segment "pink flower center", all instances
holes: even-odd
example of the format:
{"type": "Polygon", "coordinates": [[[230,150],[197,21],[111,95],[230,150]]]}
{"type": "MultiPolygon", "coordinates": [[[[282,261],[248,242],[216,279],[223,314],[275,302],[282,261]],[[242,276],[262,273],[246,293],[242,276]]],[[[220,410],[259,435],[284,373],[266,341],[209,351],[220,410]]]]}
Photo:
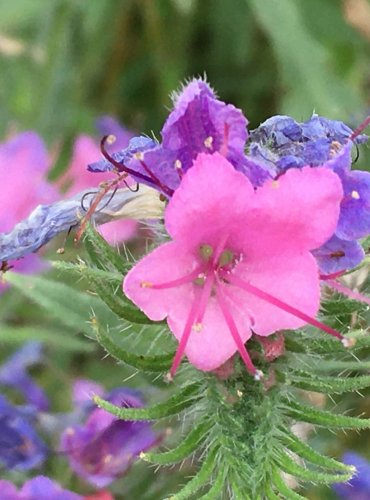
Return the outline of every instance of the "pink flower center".
{"type": "MultiPolygon", "coordinates": [[[[237,349],[246,366],[247,370],[258,380],[262,377],[262,372],[256,369],[248,353],[231,313],[230,300],[227,293],[229,287],[236,287],[296,317],[340,339],[346,347],[350,345],[349,341],[337,331],[278,298],[260,289],[237,276],[237,264],[242,260],[243,256],[225,248],[227,237],[223,237],[216,248],[208,244],[199,245],[197,260],[197,265],[194,270],[182,277],[165,283],[153,283],[145,281],[141,282],[141,287],[160,290],[177,287],[185,284],[194,283],[194,298],[169,375],[173,377],[181,361],[192,331],[201,332],[203,327],[203,322],[210,296],[215,297],[237,349]]],[[[250,313],[250,322],[252,326],[256,322],[250,313]]]]}

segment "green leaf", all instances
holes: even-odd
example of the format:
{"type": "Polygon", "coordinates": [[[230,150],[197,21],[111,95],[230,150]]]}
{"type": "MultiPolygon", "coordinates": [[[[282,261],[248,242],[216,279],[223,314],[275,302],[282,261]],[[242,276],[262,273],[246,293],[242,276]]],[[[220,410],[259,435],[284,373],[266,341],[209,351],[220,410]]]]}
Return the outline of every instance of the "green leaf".
{"type": "Polygon", "coordinates": [[[370,386],[370,376],[368,375],[353,377],[319,377],[303,370],[297,370],[288,375],[294,386],[305,390],[328,394],[334,393],[337,394],[341,394],[347,392],[354,392],[366,388],[370,386]]]}
{"type": "Polygon", "coordinates": [[[74,263],[63,261],[52,261],[52,266],[56,269],[63,272],[71,272],[79,275],[89,281],[90,278],[112,282],[116,285],[122,283],[122,276],[115,271],[114,272],[96,268],[90,267],[83,261],[79,261],[78,263],[74,263]]]}
{"type": "Polygon", "coordinates": [[[218,450],[218,448],[214,448],[213,450],[209,452],[205,459],[204,459],[201,467],[193,478],[179,491],[175,495],[171,496],[171,500],[185,500],[198,491],[201,487],[205,485],[210,478],[215,467],[215,462],[218,450]]]}
{"type": "Polygon", "coordinates": [[[168,451],[159,453],[145,453],[140,456],[145,460],[157,465],[168,465],[176,463],[186,459],[198,448],[201,442],[205,440],[210,429],[210,423],[206,421],[200,424],[191,431],[184,439],[179,446],[168,451]]]}
{"type": "Polygon", "coordinates": [[[370,428],[370,419],[362,419],[360,418],[333,414],[330,412],[307,406],[298,402],[286,399],[286,414],[296,420],[310,423],[328,428],[364,429],[370,428]]]}
{"type": "Polygon", "coordinates": [[[203,495],[197,498],[200,500],[216,500],[220,499],[224,486],[226,475],[227,477],[227,472],[225,467],[220,467],[215,478],[212,483],[213,483],[208,492],[203,495]]]}
{"type": "Polygon", "coordinates": [[[353,472],[338,474],[326,473],[315,470],[309,469],[301,465],[287,454],[281,451],[276,451],[276,461],[280,469],[289,474],[302,480],[316,484],[332,484],[338,482],[346,482],[353,476],[353,472]]]}
{"type": "Polygon", "coordinates": [[[277,469],[272,471],[272,482],[276,488],[277,488],[278,492],[282,494],[284,500],[307,500],[306,498],[297,493],[287,486],[287,485],[284,481],[281,476],[280,470],[277,469]]]}
{"type": "Polygon", "coordinates": [[[171,416],[178,414],[196,402],[201,396],[199,392],[200,388],[199,383],[195,383],[191,384],[188,384],[177,393],[166,401],[146,408],[124,408],[118,407],[104,400],[97,396],[94,397],[94,402],[100,407],[106,410],[119,418],[132,421],[139,420],[155,420],[171,416]]]}
{"type": "Polygon", "coordinates": [[[99,268],[105,270],[115,270],[120,274],[122,279],[127,274],[128,270],[132,267],[133,263],[129,262],[110,246],[104,238],[88,223],[84,233],[85,237],[84,241],[87,252],[93,264],[94,264],[99,268]]]}
{"type": "Polygon", "coordinates": [[[95,350],[96,344],[95,345],[86,339],[80,339],[72,334],[67,334],[65,330],[61,331],[44,327],[24,326],[16,326],[18,327],[0,324],[0,342],[12,344],[17,343],[21,344],[27,341],[34,340],[40,341],[53,347],[67,351],[76,352],[91,352],[95,350]]]}
{"type": "Polygon", "coordinates": [[[269,500],[281,500],[281,497],[280,497],[273,491],[272,486],[271,484],[267,484],[266,487],[266,499],[269,500]]]}
{"type": "Polygon", "coordinates": [[[4,275],[4,279],[18,289],[20,293],[43,308],[53,317],[57,319],[60,323],[77,331],[90,331],[90,328],[87,324],[90,320],[93,311],[98,315],[101,320],[107,323],[112,323],[112,315],[105,305],[98,298],[84,292],[78,291],[63,283],[46,278],[34,275],[30,276],[8,272],[4,275]]]}
{"type": "Polygon", "coordinates": [[[96,319],[92,324],[94,330],[96,334],[96,339],[106,352],[119,361],[121,361],[139,370],[154,372],[163,372],[168,371],[171,366],[172,360],[175,354],[172,352],[167,354],[151,356],[147,355],[138,355],[127,350],[120,346],[116,345],[98,322],[96,319]]]}
{"type": "Polygon", "coordinates": [[[359,96],[350,85],[334,73],[331,63],[332,56],[325,46],[313,37],[305,21],[304,15],[300,8],[300,3],[295,0],[248,0],[258,20],[265,32],[275,52],[280,71],[284,88],[284,100],[281,112],[298,118],[311,116],[313,109],[319,114],[329,116],[333,118],[342,118],[349,115],[355,109],[361,109],[361,102],[359,96]]]}
{"type": "Polygon", "coordinates": [[[300,457],[314,465],[320,467],[330,469],[334,471],[342,471],[350,474],[354,472],[353,467],[339,462],[332,458],[324,456],[316,451],[306,443],[302,441],[292,433],[285,429],[283,430],[279,439],[284,443],[286,447],[300,457]]]}

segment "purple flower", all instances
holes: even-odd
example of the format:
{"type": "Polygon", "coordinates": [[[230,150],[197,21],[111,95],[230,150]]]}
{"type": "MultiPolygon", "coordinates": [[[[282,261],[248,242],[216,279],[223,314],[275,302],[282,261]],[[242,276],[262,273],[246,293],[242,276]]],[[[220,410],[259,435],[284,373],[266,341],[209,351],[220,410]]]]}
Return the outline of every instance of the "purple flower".
{"type": "MultiPolygon", "coordinates": [[[[352,130],[342,122],[327,119],[313,114],[312,118],[303,123],[299,123],[287,116],[276,116],[269,119],[250,134],[249,157],[258,161],[262,159],[266,162],[273,177],[277,177],[283,172],[291,168],[300,168],[306,165],[314,167],[323,166],[332,170],[340,177],[342,183],[344,195],[341,204],[341,210],[335,235],[319,249],[313,252],[319,264],[321,272],[327,274],[352,268],[359,264],[364,257],[364,253],[357,240],[368,235],[370,231],[370,172],[351,170],[352,130]]],[[[354,139],[354,143],[361,143],[367,141],[367,136],[361,135],[354,139]]]]}
{"type": "MultiPolygon", "coordinates": [[[[158,189],[168,196],[171,196],[180,183],[183,174],[192,166],[193,162],[199,153],[207,153],[211,154],[217,151],[224,155],[237,169],[246,173],[250,170],[256,176],[259,169],[259,164],[248,165],[244,153],[245,144],[248,137],[247,126],[248,122],[240,110],[217,99],[214,93],[207,83],[199,79],[194,79],[174,96],[174,108],[161,130],[162,144],[147,138],[141,137],[131,140],[129,147],[113,156],[114,166],[120,171],[127,171],[139,182],[143,182],[158,189]]],[[[113,164],[106,159],[88,166],[91,171],[104,171],[113,169],[113,164]]]]}
{"type": "Polygon", "coordinates": [[[312,253],[316,259],[320,269],[323,273],[328,274],[336,273],[348,269],[354,268],[361,263],[365,256],[362,246],[356,241],[350,241],[342,240],[335,235],[323,245],[312,253]]]}
{"type": "Polygon", "coordinates": [[[345,464],[356,466],[357,473],[351,480],[346,483],[337,484],[333,487],[340,499],[347,500],[368,500],[370,497],[370,462],[354,452],[346,452],[342,459],[345,464]]]}
{"type": "Polygon", "coordinates": [[[32,379],[26,371],[29,367],[42,361],[42,344],[38,342],[28,342],[18,350],[0,367],[0,384],[10,386],[15,388],[24,395],[29,404],[34,405],[37,410],[42,411],[46,411],[49,406],[49,402],[45,393],[32,379]]]}
{"type": "MultiPolygon", "coordinates": [[[[101,488],[107,485],[126,472],[140,452],[147,450],[157,442],[157,437],[152,430],[150,424],[146,422],[134,422],[121,420],[102,409],[92,408],[84,425],[77,425],[66,429],[61,438],[61,449],[67,456],[71,467],[77,474],[96,487],[101,488]]],[[[127,407],[143,407],[139,392],[126,388],[118,388],[106,396],[109,401],[118,406],[127,407]]]]}
{"type": "Polygon", "coordinates": [[[2,500],[82,500],[83,497],[70,491],[62,489],[62,488],[59,484],[44,476],[36,476],[30,480],[26,481],[21,489],[18,491],[16,487],[10,481],[0,480],[0,488],[2,500]]]}
{"type": "Polygon", "coordinates": [[[17,470],[26,470],[34,468],[40,465],[46,459],[46,446],[39,437],[33,427],[34,413],[34,409],[25,407],[19,408],[11,405],[4,397],[0,396],[0,462],[6,469],[17,470]]]}

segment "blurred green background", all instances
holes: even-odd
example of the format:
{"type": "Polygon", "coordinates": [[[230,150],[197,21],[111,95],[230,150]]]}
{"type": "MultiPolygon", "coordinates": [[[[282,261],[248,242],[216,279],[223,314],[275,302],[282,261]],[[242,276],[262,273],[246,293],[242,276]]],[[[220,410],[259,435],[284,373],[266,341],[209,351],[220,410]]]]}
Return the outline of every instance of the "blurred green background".
{"type": "MultiPolygon", "coordinates": [[[[102,114],[112,114],[129,128],[148,134],[152,131],[158,136],[171,104],[170,93],[191,77],[205,74],[221,99],[243,109],[253,129],[270,115],[289,114],[300,120],[306,120],[313,111],[357,126],[369,112],[370,64],[370,0],[47,0],[0,0],[0,133],[3,138],[10,132],[33,129],[41,134],[50,147],[57,142],[63,147],[57,169],[67,166],[73,139],[82,132],[95,133],[94,120],[102,114]]],[[[106,382],[107,386],[121,384],[128,374],[112,362],[101,363],[99,354],[92,360],[85,354],[93,349],[90,343],[76,348],[79,356],[71,358],[73,347],[59,353],[57,362],[50,362],[49,390],[53,391],[61,381],[68,385],[73,377],[82,374],[106,382]]],[[[44,324],[47,329],[51,318],[37,309],[27,308],[13,292],[1,298],[0,314],[12,323],[17,323],[23,314],[24,322],[44,324]]],[[[344,448],[358,447],[365,455],[369,439],[364,432],[360,443],[357,436],[341,435],[329,443],[316,436],[317,448],[329,448],[337,457],[344,448]]],[[[366,399],[361,401],[350,396],[342,405],[367,411],[366,399]]],[[[328,490],[311,492],[311,498],[332,498],[328,490]]],[[[366,149],[359,164],[366,169],[366,149]]],[[[57,408],[64,410],[68,403],[56,401],[57,408]]]]}

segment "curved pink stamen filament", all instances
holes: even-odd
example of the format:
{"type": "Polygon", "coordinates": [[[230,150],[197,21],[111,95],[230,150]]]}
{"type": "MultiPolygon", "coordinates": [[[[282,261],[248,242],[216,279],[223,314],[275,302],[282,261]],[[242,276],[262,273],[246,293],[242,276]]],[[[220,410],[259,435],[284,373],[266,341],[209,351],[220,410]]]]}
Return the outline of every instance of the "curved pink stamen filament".
{"type": "Polygon", "coordinates": [[[145,288],[158,289],[163,289],[172,288],[186,284],[192,282],[196,279],[200,277],[204,268],[204,266],[201,266],[196,269],[190,273],[184,276],[177,279],[162,283],[154,283],[143,281],[140,285],[145,288]]]}
{"type": "Polygon", "coordinates": [[[322,280],[328,280],[335,279],[345,274],[346,272],[346,270],[341,270],[343,271],[339,271],[332,273],[330,273],[326,275],[322,274],[319,275],[319,278],[322,280]]]}
{"type": "Polygon", "coordinates": [[[227,123],[225,123],[224,126],[223,142],[222,143],[219,151],[222,156],[226,157],[228,152],[229,133],[230,129],[230,125],[227,123]]]}
{"type": "Polygon", "coordinates": [[[223,277],[230,283],[246,291],[247,292],[256,296],[262,300],[271,304],[293,315],[314,326],[339,339],[343,340],[345,338],[338,331],[320,322],[314,318],[266,292],[243,280],[232,274],[225,274],[223,277]]]}
{"type": "Polygon", "coordinates": [[[354,131],[349,138],[349,140],[353,140],[352,141],[362,133],[367,127],[370,123],[370,116],[368,116],[354,131]]]}
{"type": "Polygon", "coordinates": [[[370,297],[365,296],[362,294],[353,290],[334,280],[330,279],[326,281],[327,285],[344,295],[350,298],[351,299],[360,301],[370,305],[370,297]]]}
{"type": "Polygon", "coordinates": [[[219,304],[226,323],[237,347],[238,351],[244,362],[248,371],[253,375],[257,375],[257,370],[254,365],[242,340],[238,331],[237,327],[231,314],[230,315],[229,307],[225,300],[221,287],[222,287],[221,283],[217,289],[217,299],[219,304]]]}
{"type": "Polygon", "coordinates": [[[207,276],[205,281],[204,286],[199,302],[199,308],[197,316],[197,323],[201,323],[203,319],[208,303],[210,297],[215,279],[215,277],[214,272],[210,272],[207,276]]]}

